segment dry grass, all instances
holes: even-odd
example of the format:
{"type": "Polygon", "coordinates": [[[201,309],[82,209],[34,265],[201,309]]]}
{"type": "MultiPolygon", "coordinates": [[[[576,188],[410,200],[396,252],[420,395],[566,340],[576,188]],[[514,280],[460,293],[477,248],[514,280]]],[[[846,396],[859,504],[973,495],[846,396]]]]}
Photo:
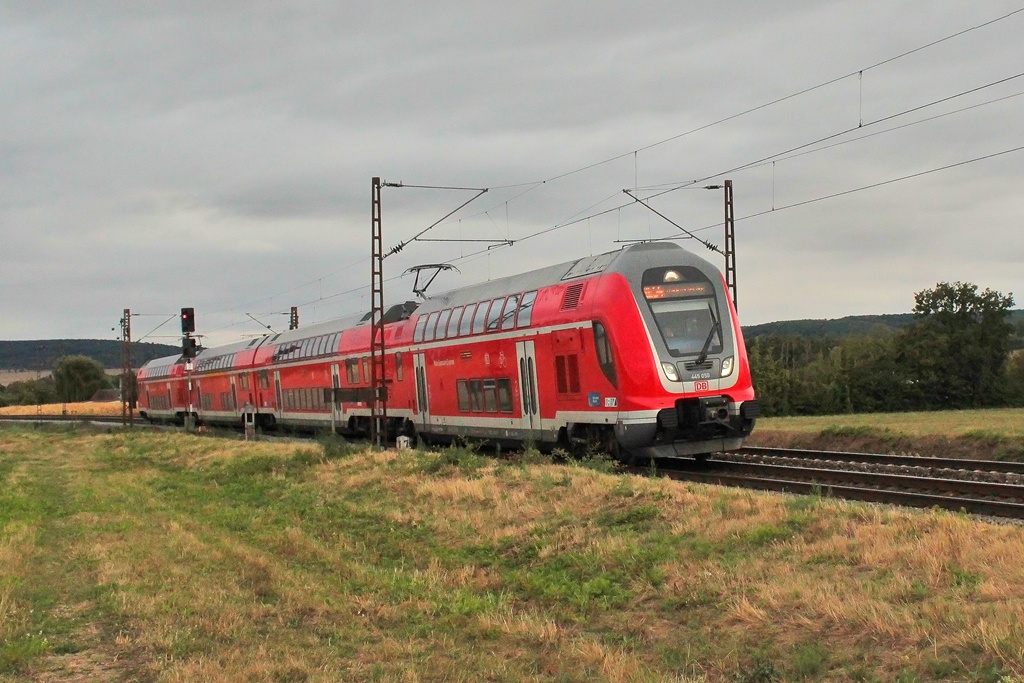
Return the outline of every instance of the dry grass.
{"type": "Polygon", "coordinates": [[[342,453],[291,444],[244,443],[173,434],[61,432],[0,429],[0,654],[0,676],[20,680],[299,681],[372,680],[421,681],[476,680],[734,681],[777,680],[1005,680],[1024,673],[1024,529],[941,512],[923,512],[602,474],[585,468],[496,462],[466,452],[342,453]]]}
{"type": "Polygon", "coordinates": [[[0,415],[60,415],[65,414],[69,415],[96,416],[121,416],[122,404],[119,400],[112,402],[89,402],[45,404],[38,406],[8,406],[0,407],[0,415]]]}
{"type": "Polygon", "coordinates": [[[898,413],[784,417],[764,418],[758,421],[757,432],[768,431],[807,433],[816,433],[826,429],[845,428],[869,428],[879,430],[886,430],[895,434],[911,436],[941,436],[953,438],[969,434],[985,433],[1016,438],[1024,437],[1024,409],[1018,408],[898,413]]]}

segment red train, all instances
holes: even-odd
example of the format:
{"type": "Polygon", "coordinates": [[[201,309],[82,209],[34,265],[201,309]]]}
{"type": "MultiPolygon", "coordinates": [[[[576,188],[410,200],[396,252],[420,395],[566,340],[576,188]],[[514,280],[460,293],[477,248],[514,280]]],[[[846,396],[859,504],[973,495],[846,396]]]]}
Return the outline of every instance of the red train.
{"type": "MultiPolygon", "coordinates": [[[[739,323],[721,272],[708,262],[672,243],[648,243],[459,289],[423,300],[392,306],[385,314],[386,376],[389,386],[388,431],[416,435],[428,441],[445,441],[457,437],[553,446],[593,445],[620,456],[700,456],[715,451],[739,448],[759,415],[739,323]]],[[[371,411],[367,403],[348,400],[370,386],[370,315],[333,321],[226,346],[201,350],[188,374],[184,359],[174,356],[148,362],[138,373],[140,413],[149,420],[182,420],[190,413],[201,423],[238,425],[248,410],[263,429],[286,426],[366,433],[371,411]]]]}

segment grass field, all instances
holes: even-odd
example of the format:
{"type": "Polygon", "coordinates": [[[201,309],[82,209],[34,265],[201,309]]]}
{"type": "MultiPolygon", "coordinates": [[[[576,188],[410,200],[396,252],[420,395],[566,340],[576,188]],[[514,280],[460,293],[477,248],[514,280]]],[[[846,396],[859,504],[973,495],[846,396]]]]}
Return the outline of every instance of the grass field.
{"type": "Polygon", "coordinates": [[[921,512],[608,474],[604,462],[559,466],[531,452],[518,462],[493,460],[464,449],[375,453],[338,445],[255,443],[140,430],[37,429],[0,427],[0,679],[12,681],[477,681],[992,681],[1024,681],[1024,527],[989,523],[946,512],[921,512]]]}
{"type": "Polygon", "coordinates": [[[1024,408],[1000,409],[847,415],[766,418],[758,421],[757,430],[811,433],[832,429],[871,429],[909,436],[943,436],[952,438],[967,435],[989,434],[1005,437],[1024,438],[1024,408]]]}
{"type": "Polygon", "coordinates": [[[8,406],[0,407],[0,415],[61,415],[65,410],[67,415],[78,415],[89,416],[94,415],[121,416],[122,404],[119,400],[111,402],[84,402],[61,404],[46,404],[38,406],[8,406]]]}

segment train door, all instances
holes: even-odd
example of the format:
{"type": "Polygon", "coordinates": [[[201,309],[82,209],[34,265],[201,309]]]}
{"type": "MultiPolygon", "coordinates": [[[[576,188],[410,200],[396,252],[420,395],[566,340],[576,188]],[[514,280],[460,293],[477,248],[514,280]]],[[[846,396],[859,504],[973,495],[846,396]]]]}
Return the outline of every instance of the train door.
{"type": "Polygon", "coordinates": [[[275,393],[276,403],[276,417],[280,420],[283,416],[283,407],[282,392],[280,376],[280,371],[275,370],[274,373],[275,393]]]}
{"type": "Polygon", "coordinates": [[[539,431],[541,427],[538,397],[535,347],[534,340],[517,342],[516,347],[519,372],[520,397],[522,406],[521,429],[528,430],[532,432],[539,431]]]}
{"type": "MultiPolygon", "coordinates": [[[[341,418],[340,411],[340,403],[332,398],[331,403],[331,422],[332,432],[336,432],[336,425],[341,418]]],[[[336,363],[331,365],[332,381],[332,387],[336,390],[340,388],[340,371],[339,364],[336,363]]]]}
{"type": "Polygon", "coordinates": [[[416,379],[417,409],[419,420],[418,430],[426,431],[430,421],[429,408],[429,395],[426,377],[426,371],[425,354],[421,353],[414,353],[414,370],[416,379]]]}

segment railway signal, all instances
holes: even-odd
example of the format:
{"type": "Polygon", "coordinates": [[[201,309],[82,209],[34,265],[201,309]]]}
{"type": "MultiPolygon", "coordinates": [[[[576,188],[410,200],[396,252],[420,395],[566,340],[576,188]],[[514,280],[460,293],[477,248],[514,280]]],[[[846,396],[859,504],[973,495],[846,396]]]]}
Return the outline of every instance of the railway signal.
{"type": "Polygon", "coordinates": [[[195,331],[195,317],[194,308],[190,307],[183,307],[181,310],[181,330],[183,335],[186,335],[195,331]]]}

